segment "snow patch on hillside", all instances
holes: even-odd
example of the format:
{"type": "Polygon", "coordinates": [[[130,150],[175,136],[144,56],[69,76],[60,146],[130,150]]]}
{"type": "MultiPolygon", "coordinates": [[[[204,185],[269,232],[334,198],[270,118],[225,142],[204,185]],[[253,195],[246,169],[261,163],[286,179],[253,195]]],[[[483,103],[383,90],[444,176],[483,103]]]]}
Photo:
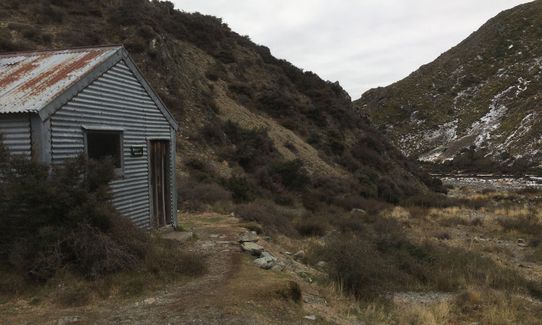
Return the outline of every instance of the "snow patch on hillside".
{"type": "Polygon", "coordinates": [[[452,121],[441,125],[438,129],[424,135],[423,140],[426,143],[431,143],[438,146],[437,148],[433,150],[428,153],[422,155],[418,158],[420,161],[429,162],[445,161],[447,159],[443,159],[442,155],[445,149],[443,144],[447,144],[457,138],[458,118],[452,121]]]}
{"type": "Polygon", "coordinates": [[[431,132],[427,134],[425,134],[424,139],[425,141],[429,142],[437,140],[440,142],[448,142],[457,138],[458,119],[453,120],[453,121],[440,125],[438,129],[431,132]]]}
{"type": "Polygon", "coordinates": [[[495,96],[494,96],[489,107],[490,109],[488,113],[483,116],[480,120],[473,123],[470,130],[469,134],[478,134],[474,142],[476,147],[480,147],[486,142],[490,140],[492,132],[498,129],[501,124],[501,120],[504,116],[507,113],[508,109],[501,101],[506,95],[515,89],[519,89],[517,85],[513,85],[508,88],[495,96]]]}
{"type": "Polygon", "coordinates": [[[453,100],[453,109],[457,111],[459,109],[459,105],[460,103],[476,96],[484,85],[484,83],[480,83],[480,84],[473,86],[467,88],[461,91],[459,91],[453,100]]]}
{"type": "Polygon", "coordinates": [[[424,162],[435,163],[441,160],[441,156],[443,152],[441,149],[438,148],[434,150],[427,154],[422,155],[417,159],[420,161],[424,162]]]}
{"type": "Polygon", "coordinates": [[[527,134],[531,129],[533,124],[538,118],[538,113],[530,113],[524,117],[517,128],[508,136],[504,142],[497,147],[497,151],[503,151],[507,148],[509,148],[527,134]]]}
{"type": "Polygon", "coordinates": [[[412,112],[410,117],[410,121],[412,125],[413,124],[419,125],[424,123],[426,121],[422,119],[418,119],[419,111],[415,110],[417,111],[412,112]]]}
{"type": "Polygon", "coordinates": [[[528,85],[532,82],[529,80],[527,80],[521,77],[518,78],[518,83],[516,92],[515,96],[518,97],[520,94],[528,89],[528,85]]]}

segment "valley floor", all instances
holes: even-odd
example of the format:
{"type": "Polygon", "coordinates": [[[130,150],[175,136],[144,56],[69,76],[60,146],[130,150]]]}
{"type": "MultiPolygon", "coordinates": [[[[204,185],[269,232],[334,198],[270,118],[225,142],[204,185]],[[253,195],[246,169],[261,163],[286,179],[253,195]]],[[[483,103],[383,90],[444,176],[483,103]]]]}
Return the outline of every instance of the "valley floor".
{"type": "MultiPolygon", "coordinates": [[[[283,270],[262,270],[253,263],[254,258],[240,249],[238,238],[251,226],[230,215],[206,213],[181,216],[184,232],[168,232],[160,235],[177,241],[187,249],[197,251],[206,256],[209,269],[206,275],[192,279],[180,280],[158,290],[147,291],[132,297],[113,296],[104,300],[95,299],[79,307],[60,306],[54,299],[25,297],[16,300],[0,301],[0,324],[282,324],[542,324],[542,301],[522,292],[514,292],[504,288],[498,290],[479,287],[468,287],[456,292],[429,291],[423,288],[415,292],[382,292],[382,300],[362,303],[340,294],[340,290],[326,280],[324,273],[295,259],[292,253],[308,249],[322,238],[294,239],[281,236],[267,237],[261,236],[258,243],[279,260],[283,270]],[[298,297],[299,288],[303,297],[298,297]]],[[[535,190],[521,190],[485,189],[464,187],[451,190],[449,196],[465,198],[481,204],[475,207],[411,208],[398,207],[382,212],[385,216],[399,221],[412,241],[432,243],[449,247],[457,247],[480,254],[532,281],[542,282],[542,236],[538,231],[542,226],[542,192],[535,190]]]]}

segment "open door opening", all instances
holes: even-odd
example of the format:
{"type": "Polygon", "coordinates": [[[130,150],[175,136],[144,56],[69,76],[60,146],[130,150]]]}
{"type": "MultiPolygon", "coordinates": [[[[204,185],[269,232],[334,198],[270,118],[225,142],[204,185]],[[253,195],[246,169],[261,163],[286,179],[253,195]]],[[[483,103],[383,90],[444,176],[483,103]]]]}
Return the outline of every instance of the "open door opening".
{"type": "Polygon", "coordinates": [[[152,221],[155,228],[163,227],[171,223],[170,190],[169,173],[169,141],[165,140],[154,140],[150,142],[150,173],[151,181],[152,203],[152,221]]]}

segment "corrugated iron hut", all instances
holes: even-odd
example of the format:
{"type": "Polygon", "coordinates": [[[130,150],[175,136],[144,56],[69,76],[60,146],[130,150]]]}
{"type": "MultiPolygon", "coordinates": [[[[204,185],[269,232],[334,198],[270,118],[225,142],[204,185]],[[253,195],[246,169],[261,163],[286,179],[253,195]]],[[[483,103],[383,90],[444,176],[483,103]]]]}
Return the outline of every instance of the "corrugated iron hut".
{"type": "Polygon", "coordinates": [[[153,228],[176,223],[175,140],[177,124],[171,114],[145,80],[123,47],[97,47],[93,48],[6,54],[0,56],[0,132],[5,145],[13,154],[23,155],[50,165],[62,164],[65,160],[86,153],[88,157],[97,159],[108,156],[113,158],[118,176],[111,184],[114,206],[138,225],[145,228],[153,228]]]}

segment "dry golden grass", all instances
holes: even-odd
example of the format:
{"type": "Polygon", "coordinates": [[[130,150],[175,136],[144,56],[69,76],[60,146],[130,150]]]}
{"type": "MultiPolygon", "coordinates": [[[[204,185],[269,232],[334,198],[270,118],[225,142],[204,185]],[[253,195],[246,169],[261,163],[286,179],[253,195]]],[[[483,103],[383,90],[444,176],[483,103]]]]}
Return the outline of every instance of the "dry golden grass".
{"type": "MultiPolygon", "coordinates": [[[[536,229],[542,226],[542,203],[535,197],[513,192],[497,192],[477,193],[472,190],[465,193],[454,193],[461,199],[488,201],[482,208],[474,208],[469,206],[441,208],[429,208],[407,207],[408,215],[401,207],[386,211],[383,215],[401,222],[405,227],[408,237],[418,243],[429,242],[451,247],[457,247],[473,253],[488,257],[500,266],[511,269],[511,275],[516,274],[533,281],[528,287],[542,283],[542,268],[535,264],[541,260],[542,245],[537,244],[541,234],[535,235],[536,229]],[[444,240],[437,239],[435,233],[451,235],[444,240]],[[527,247],[518,244],[518,237],[531,245],[527,247]],[[526,263],[529,267],[521,267],[526,263]]],[[[477,287],[466,285],[465,289],[457,291],[455,299],[430,305],[417,303],[415,300],[404,305],[393,305],[387,307],[379,303],[361,313],[369,323],[382,324],[467,324],[471,323],[486,324],[542,324],[542,302],[531,296],[523,289],[514,286],[489,289],[491,280],[480,282],[477,287]]]]}
{"type": "Polygon", "coordinates": [[[389,217],[399,221],[407,221],[412,218],[410,211],[402,207],[398,206],[398,207],[393,208],[389,214],[389,217]]]}
{"type": "Polygon", "coordinates": [[[528,207],[524,205],[520,206],[516,206],[503,208],[498,208],[493,211],[493,213],[497,216],[503,216],[509,218],[511,218],[526,217],[531,215],[532,211],[529,207],[528,207]]]}
{"type": "Polygon", "coordinates": [[[428,211],[428,218],[437,221],[445,220],[450,219],[462,220],[466,223],[470,222],[473,218],[473,214],[471,209],[466,208],[462,207],[450,207],[448,208],[433,208],[428,211]]]}
{"type": "Polygon", "coordinates": [[[364,321],[368,324],[383,325],[387,324],[391,324],[395,322],[394,318],[394,314],[390,310],[390,308],[381,304],[377,303],[372,303],[365,306],[358,306],[357,311],[360,319],[364,321]]]}
{"type": "Polygon", "coordinates": [[[470,289],[459,295],[456,301],[456,313],[460,319],[472,321],[476,320],[484,324],[492,325],[511,324],[540,324],[540,303],[533,302],[532,300],[516,294],[499,291],[483,289],[480,290],[470,289]]]}
{"type": "Polygon", "coordinates": [[[397,323],[401,325],[413,324],[426,325],[440,325],[449,323],[451,308],[448,302],[441,302],[436,304],[427,306],[422,305],[406,306],[398,308],[395,312],[398,316],[397,323]]]}

